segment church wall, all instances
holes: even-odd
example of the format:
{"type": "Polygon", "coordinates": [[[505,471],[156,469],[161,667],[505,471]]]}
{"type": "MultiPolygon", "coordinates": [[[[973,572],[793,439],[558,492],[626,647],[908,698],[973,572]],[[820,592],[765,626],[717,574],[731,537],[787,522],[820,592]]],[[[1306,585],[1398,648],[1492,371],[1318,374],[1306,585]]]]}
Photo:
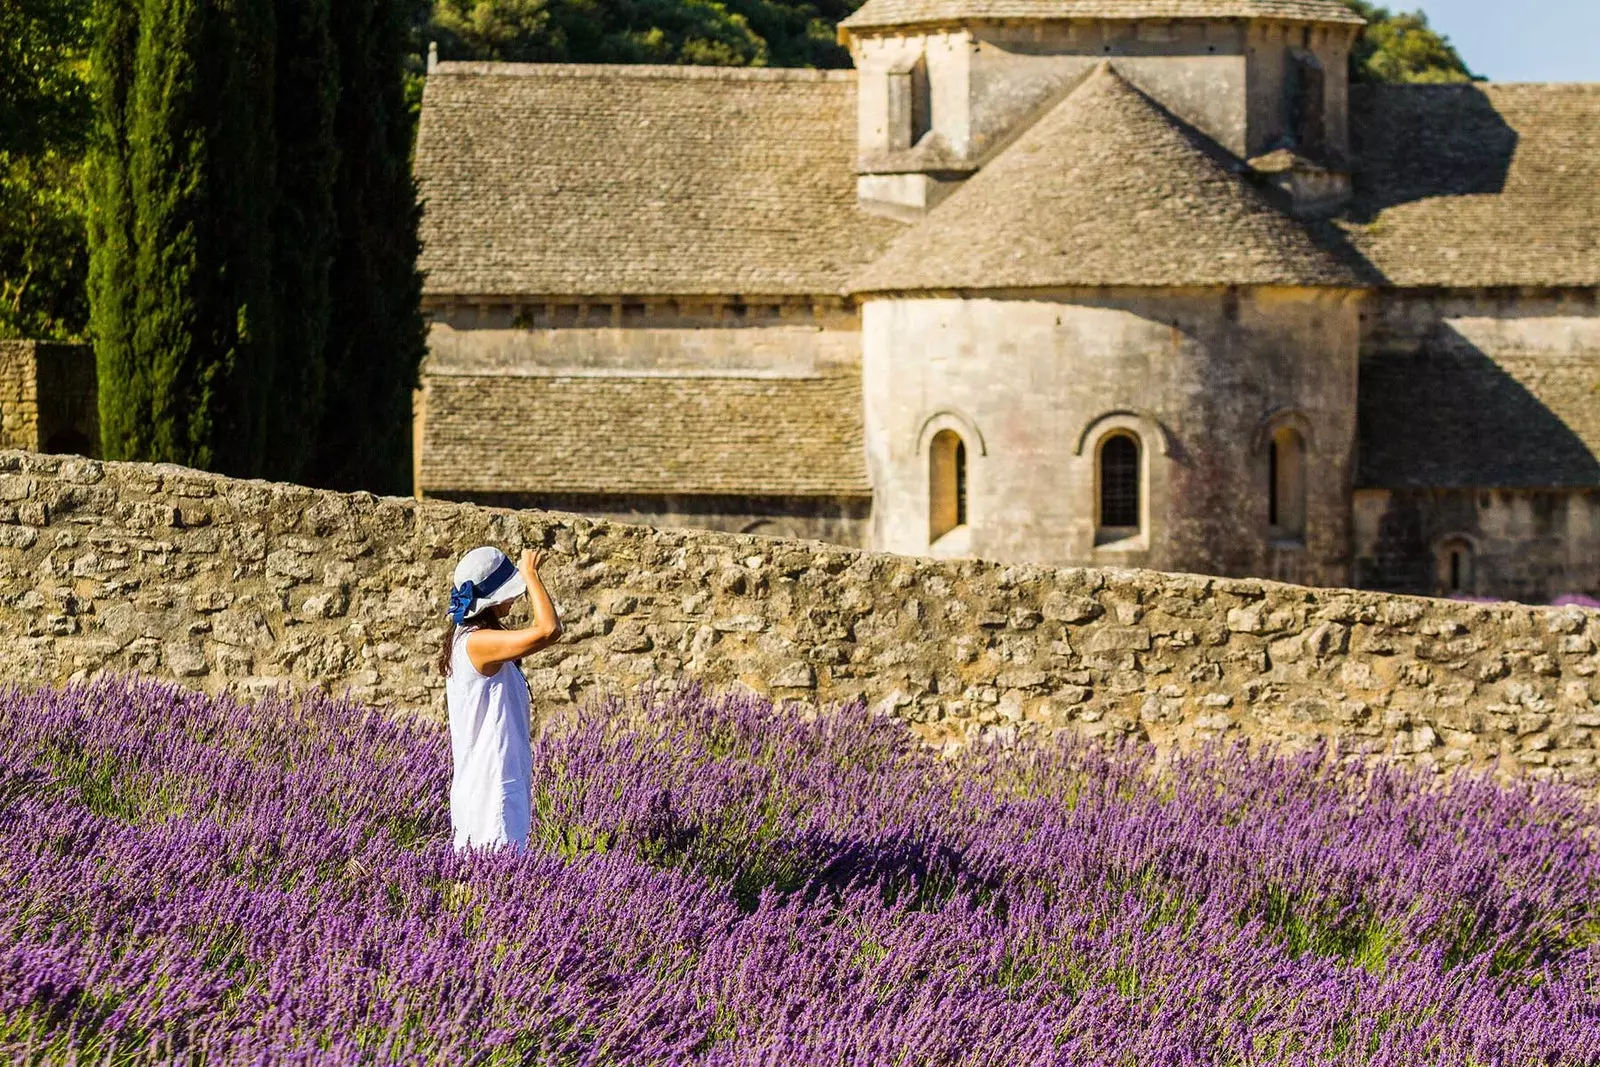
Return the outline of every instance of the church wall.
{"type": "Polygon", "coordinates": [[[1252,25],[1247,34],[1248,75],[1247,134],[1243,155],[1252,156],[1271,150],[1284,135],[1295,133],[1288,126],[1288,80],[1294,49],[1315,55],[1323,76],[1323,121],[1325,140],[1323,155],[1328,161],[1337,163],[1348,158],[1348,62],[1351,40],[1346,27],[1325,28],[1283,23],[1263,22],[1252,25]]]}
{"type": "Polygon", "coordinates": [[[1348,582],[1351,466],[1354,448],[1358,296],[1347,291],[1282,290],[1090,291],[984,299],[873,300],[863,308],[863,368],[869,474],[875,490],[873,545],[895,552],[1280,577],[1318,585],[1348,582]],[[1143,445],[1144,525],[1142,536],[1097,545],[1096,446],[1104,433],[1119,428],[1134,432],[1143,445]],[[1303,430],[1306,441],[1306,531],[1303,547],[1273,542],[1267,522],[1267,436],[1284,419],[1303,430]],[[968,523],[929,544],[929,444],[935,431],[954,429],[967,442],[968,523]]]}
{"type": "MultiPolygon", "coordinates": [[[[1486,457],[1463,458],[1462,471],[1438,487],[1372,486],[1357,489],[1354,519],[1355,583],[1363,587],[1433,594],[1450,594],[1449,552],[1466,550],[1466,573],[1460,575],[1459,594],[1542,603],[1570,594],[1600,598],[1600,486],[1513,486],[1472,483],[1472,472],[1486,457]]],[[[1489,369],[1508,359],[1548,358],[1554,367],[1576,360],[1594,361],[1595,342],[1600,339],[1600,291],[1593,289],[1505,289],[1489,290],[1386,290],[1373,295],[1363,309],[1362,360],[1370,366],[1440,345],[1471,353],[1489,369]]],[[[1526,420],[1539,402],[1563,402],[1568,413],[1584,400],[1562,395],[1554,375],[1532,376],[1523,367],[1518,377],[1508,376],[1507,418],[1526,420]]],[[[1458,407],[1474,396],[1434,396],[1435,415],[1449,421],[1470,416],[1458,407]]],[[[1543,408],[1554,422],[1563,416],[1543,408]]],[[[1366,432],[1382,434],[1382,425],[1366,432]]]]}
{"type": "MultiPolygon", "coordinates": [[[[594,378],[854,378],[860,374],[859,314],[836,297],[816,301],[686,298],[675,300],[544,303],[463,303],[435,305],[417,410],[416,441],[425,442],[424,419],[443,414],[428,409],[453,393],[427,386],[459,376],[594,378]]],[[[816,539],[849,546],[865,545],[870,497],[627,493],[471,492],[458,485],[422,483],[419,451],[418,488],[430,498],[505,507],[555,509],[601,519],[674,527],[816,539]]]]}
{"type": "Polygon", "coordinates": [[[891,117],[887,73],[892,69],[915,62],[920,55],[925,65],[930,100],[931,131],[941,137],[961,158],[970,153],[972,131],[968,87],[973,40],[967,32],[953,31],[911,36],[877,36],[860,41],[856,50],[855,62],[858,72],[858,146],[863,159],[879,156],[889,150],[891,117]]]}
{"type": "Polygon", "coordinates": [[[742,328],[683,327],[502,329],[459,330],[440,322],[430,328],[428,359],[423,374],[462,371],[477,373],[645,374],[698,373],[708,374],[805,376],[852,372],[859,363],[860,334],[854,325],[777,324],[742,328]]]}
{"type": "Polygon", "coordinates": [[[1540,289],[1510,287],[1479,290],[1451,289],[1430,290],[1400,289],[1378,290],[1367,303],[1362,312],[1362,355],[1415,350],[1442,329],[1453,329],[1454,321],[1494,319],[1518,323],[1518,330],[1543,347],[1557,349],[1574,329],[1591,329],[1600,319],[1600,291],[1594,288],[1540,289]]]}
{"type": "Polygon", "coordinates": [[[1356,563],[1354,584],[1361,587],[1427,595],[1487,597],[1541,605],[1570,594],[1600,600],[1600,489],[1363,489],[1356,492],[1354,523],[1356,563]],[[1462,553],[1452,579],[1450,553],[1462,553]]]}
{"type": "Polygon", "coordinates": [[[1244,150],[1247,130],[1244,35],[1233,25],[1038,22],[1033,24],[983,24],[961,31],[867,37],[856,41],[855,60],[859,72],[860,146],[862,159],[877,165],[889,150],[887,72],[923,56],[931,101],[931,130],[943,140],[952,158],[974,164],[988,158],[1038,112],[1060,98],[1102,61],[1113,59],[1118,70],[1185,120],[1235,152],[1244,150]]]}
{"type": "Polygon", "coordinates": [[[641,524],[661,528],[679,528],[816,540],[853,548],[866,547],[872,498],[713,495],[695,494],[667,495],[640,494],[502,493],[430,493],[428,498],[526,510],[549,510],[581,515],[592,519],[641,524]]]}
{"type": "Polygon", "coordinates": [[[1242,33],[1233,25],[1090,23],[1037,23],[1033,25],[990,25],[975,29],[971,100],[974,151],[981,154],[1001,145],[1024,119],[1068,91],[1102,61],[1110,59],[1118,71],[1169,109],[1236,154],[1245,148],[1246,69],[1242,33]]]}

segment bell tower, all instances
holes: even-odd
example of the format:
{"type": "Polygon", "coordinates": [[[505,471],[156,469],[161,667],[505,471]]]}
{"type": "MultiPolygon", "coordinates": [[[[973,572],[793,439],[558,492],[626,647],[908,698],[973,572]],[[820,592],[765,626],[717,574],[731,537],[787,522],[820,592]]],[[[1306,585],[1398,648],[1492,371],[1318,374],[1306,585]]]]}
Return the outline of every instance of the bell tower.
{"type": "Polygon", "coordinates": [[[850,48],[859,73],[858,199],[867,211],[914,219],[936,205],[1078,86],[1102,62],[1110,61],[1121,76],[1291,197],[1298,213],[1315,214],[1335,206],[1348,196],[1348,55],[1363,22],[1339,0],[1126,0],[1114,7],[1094,0],[871,0],[839,25],[840,40],[850,48]]]}

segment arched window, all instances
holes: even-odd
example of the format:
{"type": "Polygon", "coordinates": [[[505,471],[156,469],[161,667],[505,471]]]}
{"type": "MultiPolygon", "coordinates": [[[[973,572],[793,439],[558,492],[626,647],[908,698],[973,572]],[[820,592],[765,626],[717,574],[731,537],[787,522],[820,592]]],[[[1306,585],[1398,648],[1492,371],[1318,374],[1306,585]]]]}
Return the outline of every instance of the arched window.
{"type": "Polygon", "coordinates": [[[1439,545],[1437,560],[1439,589],[1447,595],[1471,593],[1475,590],[1473,563],[1473,550],[1471,544],[1462,537],[1449,538],[1439,545]]]}
{"type": "Polygon", "coordinates": [[[1271,535],[1275,539],[1302,541],[1305,535],[1305,451],[1303,439],[1296,429],[1285,426],[1276,430],[1268,444],[1268,517],[1271,535]]]}
{"type": "Polygon", "coordinates": [[[930,444],[929,459],[929,505],[930,543],[936,541],[952,530],[967,523],[967,465],[965,444],[956,432],[946,429],[935,434],[930,444]]]}
{"type": "Polygon", "coordinates": [[[1097,544],[1137,535],[1140,531],[1142,514],[1141,447],[1137,438],[1129,432],[1115,432],[1103,439],[1098,450],[1097,467],[1098,493],[1097,544]]]}

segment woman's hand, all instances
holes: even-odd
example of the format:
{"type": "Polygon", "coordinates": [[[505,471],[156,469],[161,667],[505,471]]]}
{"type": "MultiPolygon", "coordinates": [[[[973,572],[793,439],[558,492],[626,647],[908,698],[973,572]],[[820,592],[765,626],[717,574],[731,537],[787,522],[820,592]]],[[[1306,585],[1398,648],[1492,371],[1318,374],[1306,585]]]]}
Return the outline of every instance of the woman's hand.
{"type": "Polygon", "coordinates": [[[538,565],[543,561],[544,551],[530,548],[526,548],[520,553],[519,568],[526,582],[537,576],[538,565]]]}

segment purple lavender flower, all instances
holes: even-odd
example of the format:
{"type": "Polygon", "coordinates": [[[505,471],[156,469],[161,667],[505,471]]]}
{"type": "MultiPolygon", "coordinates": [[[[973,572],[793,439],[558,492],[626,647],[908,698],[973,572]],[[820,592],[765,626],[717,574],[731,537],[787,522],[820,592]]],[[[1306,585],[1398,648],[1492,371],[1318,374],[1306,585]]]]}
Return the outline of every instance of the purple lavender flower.
{"type": "Polygon", "coordinates": [[[448,741],[443,729],[317,696],[247,705],[142,680],[0,695],[0,1058],[25,1063],[709,1064],[1420,1065],[1575,1067],[1600,1063],[1600,841],[1594,809],[1569,790],[1459,776],[1440,782],[1391,767],[1216,747],[1159,765],[1148,750],[1059,739],[946,761],[916,745],[900,725],[849,706],[808,716],[758,700],[677,689],[597,708],[534,742],[535,835],[531,850],[456,854],[448,845],[448,741]]]}

